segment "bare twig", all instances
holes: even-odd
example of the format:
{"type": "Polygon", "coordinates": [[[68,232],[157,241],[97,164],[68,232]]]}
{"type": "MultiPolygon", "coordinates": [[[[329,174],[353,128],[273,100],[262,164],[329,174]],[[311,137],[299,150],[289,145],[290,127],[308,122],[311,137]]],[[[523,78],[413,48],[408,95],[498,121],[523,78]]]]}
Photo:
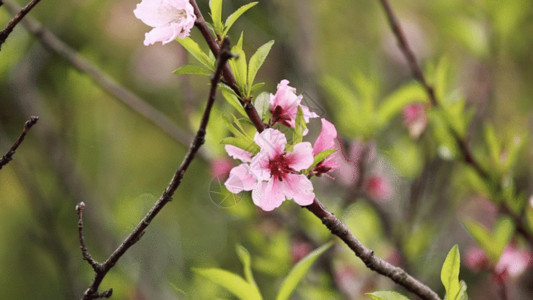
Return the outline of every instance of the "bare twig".
{"type": "MultiPolygon", "coordinates": [[[[14,28],[25,16],[35,5],[39,3],[40,0],[32,0],[32,1],[19,11],[14,17],[2,31],[0,31],[0,50],[1,52],[1,47],[2,45],[13,30],[14,28]]],[[[0,2],[0,7],[2,3],[3,2],[0,2]]]]}
{"type": "Polygon", "coordinates": [[[24,128],[21,134],[6,154],[0,158],[0,169],[12,160],[15,153],[18,148],[24,139],[27,133],[31,128],[32,126],[36,124],[39,118],[38,116],[31,116],[30,119],[25,122],[24,128]]]}
{"type": "MultiPolygon", "coordinates": [[[[380,0],[391,28],[398,42],[398,46],[408,62],[410,68],[414,78],[420,82],[425,89],[431,103],[435,107],[439,107],[439,102],[432,86],[427,81],[406,39],[401,26],[390,5],[388,0],[380,0]]],[[[479,176],[489,184],[495,184],[500,187],[499,183],[495,183],[493,179],[474,156],[470,148],[466,139],[460,136],[458,132],[448,124],[448,128],[460,150],[464,162],[474,169],[479,176]]],[[[533,246],[533,234],[529,231],[524,223],[522,216],[518,215],[505,206],[505,199],[501,200],[504,204],[500,205],[500,210],[505,214],[509,215],[514,221],[518,229],[517,232],[521,235],[533,246]]]]}
{"type": "Polygon", "coordinates": [[[229,42],[225,39],[217,57],[218,64],[214,74],[211,79],[211,86],[206,106],[201,121],[199,128],[181,164],[174,174],[170,182],[160,197],[131,233],[125,239],[103,263],[99,263],[93,260],[90,255],[85,244],[83,234],[83,224],[81,220],[83,208],[82,202],[77,208],[79,219],[80,246],[84,259],[90,263],[95,272],[95,276],[90,286],[85,292],[82,299],[95,299],[111,296],[112,290],[101,292],[97,292],[102,281],[109,271],[125,253],[132,246],[138,242],[151,222],[162,209],[167,204],[171,201],[173,195],[179,186],[186,171],[205,140],[206,130],[209,118],[215,99],[217,86],[221,76],[222,70],[226,63],[232,56],[230,52],[229,42]]]}
{"type": "MultiPolygon", "coordinates": [[[[22,22],[23,26],[37,38],[42,43],[44,47],[62,57],[77,69],[86,74],[105,91],[124,104],[130,109],[143,117],[151,123],[163,130],[169,136],[181,144],[185,146],[189,145],[192,140],[192,136],[175,125],[176,124],[164,114],[140,98],[132,92],[123,86],[119,84],[109,76],[80,55],[56,36],[31,17],[26,17],[22,22]]],[[[19,8],[16,4],[9,0],[4,0],[6,7],[11,13],[15,13],[19,8]]],[[[210,155],[200,150],[199,156],[204,160],[208,160],[210,155]]]]}

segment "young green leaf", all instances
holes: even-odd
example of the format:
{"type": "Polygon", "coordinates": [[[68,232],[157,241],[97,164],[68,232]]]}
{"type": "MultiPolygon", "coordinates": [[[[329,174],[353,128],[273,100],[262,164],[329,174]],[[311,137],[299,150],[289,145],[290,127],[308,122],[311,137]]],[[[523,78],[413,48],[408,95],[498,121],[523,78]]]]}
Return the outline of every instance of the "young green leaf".
{"type": "Polygon", "coordinates": [[[491,233],[480,224],[472,220],[468,220],[463,222],[467,230],[476,242],[487,255],[491,261],[496,261],[499,257],[498,251],[493,247],[493,243],[491,233]]]}
{"type": "Polygon", "coordinates": [[[239,91],[245,95],[247,95],[246,91],[247,87],[247,66],[246,55],[242,48],[243,40],[243,32],[241,35],[236,45],[232,47],[231,52],[237,55],[238,57],[234,59],[229,60],[228,62],[234,74],[235,80],[239,89],[239,91]]]}
{"type": "Polygon", "coordinates": [[[306,126],[305,120],[303,116],[303,111],[301,107],[302,106],[298,106],[297,115],[295,121],[295,127],[293,133],[292,145],[302,142],[304,132],[307,127],[306,126]]]}
{"type": "Polygon", "coordinates": [[[229,87],[223,83],[219,83],[219,85],[218,85],[223,96],[226,101],[238,111],[242,116],[247,117],[247,115],[243,107],[234,91],[229,87]]]}
{"type": "Polygon", "coordinates": [[[248,282],[249,283],[255,286],[256,286],[256,283],[253,277],[253,275],[251,267],[251,258],[249,253],[247,249],[240,245],[236,245],[236,251],[239,258],[243,266],[245,278],[248,282]]]}
{"type": "Polygon", "coordinates": [[[210,0],[209,5],[211,12],[210,14],[213,21],[214,28],[215,32],[217,35],[221,35],[224,31],[224,27],[222,23],[222,5],[223,1],[221,0],[210,0]]]}
{"type": "Polygon", "coordinates": [[[269,117],[270,113],[270,96],[268,93],[264,92],[260,94],[255,98],[254,105],[260,117],[264,122],[268,122],[267,118],[269,117]]]}
{"type": "Polygon", "coordinates": [[[459,294],[461,290],[461,285],[459,280],[460,264],[460,255],[459,250],[457,244],[451,249],[446,258],[441,271],[441,280],[445,288],[446,292],[446,300],[455,300],[459,294]]]}
{"type": "Polygon", "coordinates": [[[258,92],[265,84],[264,82],[260,82],[260,83],[255,84],[252,86],[250,90],[250,94],[252,94],[252,95],[258,92]]]}
{"type": "Polygon", "coordinates": [[[185,65],[173,71],[173,74],[182,75],[199,75],[210,76],[213,74],[210,70],[203,66],[191,65],[185,65]]]}
{"type": "Polygon", "coordinates": [[[336,149],[328,149],[321,152],[314,156],[314,159],[313,164],[304,172],[306,173],[310,172],[313,168],[332,154],[338,150],[336,149]]]}
{"type": "Polygon", "coordinates": [[[226,19],[225,24],[225,29],[222,36],[226,36],[229,30],[238,18],[248,10],[260,2],[253,2],[243,6],[238,9],[226,19]]]}
{"type": "Polygon", "coordinates": [[[195,268],[194,271],[198,274],[205,277],[211,281],[222,287],[240,299],[245,300],[261,300],[262,296],[256,286],[251,284],[247,282],[241,277],[233,273],[229,272],[225,270],[213,268],[195,268]]]}
{"type": "Polygon", "coordinates": [[[177,40],[191,55],[212,72],[214,72],[215,68],[215,60],[210,58],[208,55],[203,52],[198,44],[193,40],[189,37],[187,37],[183,39],[177,39],[177,40]]]}
{"type": "Polygon", "coordinates": [[[332,245],[332,241],[316,249],[309,254],[294,266],[294,267],[289,273],[283,282],[279,292],[275,300],[287,300],[295,289],[297,285],[302,279],[309,270],[318,257],[328,249],[332,245]]]}
{"type": "Polygon", "coordinates": [[[415,101],[422,101],[426,102],[427,97],[424,90],[419,83],[410,83],[401,87],[386,97],[378,109],[376,117],[378,126],[381,127],[388,123],[397,113],[401,112],[404,107],[409,104],[415,101]]]}
{"type": "Polygon", "coordinates": [[[368,293],[364,294],[375,300],[408,300],[410,299],[396,292],[390,291],[375,291],[377,292],[368,293]]]}
{"type": "MultiPolygon", "coordinates": [[[[252,86],[258,71],[263,64],[271,49],[275,41],[271,40],[257,49],[250,59],[249,63],[248,72],[248,80],[247,82],[248,86],[252,86]]],[[[250,90],[251,92],[251,87],[250,90]]],[[[246,95],[249,96],[251,95],[246,95]]]]}

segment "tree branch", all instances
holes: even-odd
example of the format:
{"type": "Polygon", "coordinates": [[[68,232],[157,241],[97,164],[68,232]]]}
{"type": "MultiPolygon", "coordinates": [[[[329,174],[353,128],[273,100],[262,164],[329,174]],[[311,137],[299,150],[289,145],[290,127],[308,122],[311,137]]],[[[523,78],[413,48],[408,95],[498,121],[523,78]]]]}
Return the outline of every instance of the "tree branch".
{"type": "MultiPolygon", "coordinates": [[[[427,81],[404,35],[403,30],[388,1],[389,0],[379,0],[383,8],[392,31],[396,38],[400,49],[407,61],[414,78],[420,82],[428,95],[431,104],[435,107],[439,107],[439,102],[432,86],[427,81]]],[[[464,162],[475,170],[478,175],[489,184],[495,184],[500,188],[500,184],[494,182],[490,175],[475,158],[465,138],[461,137],[459,133],[448,124],[448,128],[460,150],[464,162]]],[[[523,218],[507,208],[505,204],[500,206],[500,210],[505,214],[509,215],[515,222],[518,229],[518,233],[524,237],[533,246],[533,234],[527,228],[523,221],[523,218]]]]}
{"type": "MultiPolygon", "coordinates": [[[[40,0],[32,0],[32,1],[19,11],[15,16],[1,32],[0,30],[0,50],[1,52],[1,47],[15,27],[25,16],[34,6],[38,4],[40,0]]],[[[0,0],[0,7],[2,3],[0,0]]]]}
{"type": "Polygon", "coordinates": [[[181,164],[174,174],[170,182],[160,197],[134,229],[125,239],[103,263],[98,263],[91,258],[84,241],[83,230],[82,213],[84,205],[81,202],[77,207],[79,219],[78,225],[80,237],[80,247],[82,251],[83,258],[89,262],[95,271],[95,276],[90,286],[85,292],[82,298],[83,300],[110,297],[113,291],[110,290],[100,293],[98,289],[102,281],[109,271],[125,253],[132,246],[138,242],[151,222],[163,208],[167,204],[172,200],[172,197],[179,186],[185,173],[198,151],[205,141],[206,130],[210,114],[215,100],[216,90],[224,67],[229,59],[234,56],[230,53],[229,40],[224,41],[217,57],[218,64],[214,74],[211,79],[211,86],[206,106],[201,121],[199,128],[181,164]]]}
{"type": "MultiPolygon", "coordinates": [[[[89,61],[82,57],[73,49],[66,44],[51,32],[45,28],[33,18],[28,17],[21,21],[23,26],[38,39],[39,42],[47,49],[55,53],[67,61],[78,70],[86,74],[98,85],[105,91],[116,99],[123,103],[127,107],[161,129],[170,137],[185,146],[189,145],[192,140],[192,136],[175,125],[175,123],[164,114],[140,98],[132,92],[123,86],[119,84],[109,76],[103,72],[89,61]]],[[[4,0],[7,10],[14,14],[20,8],[10,0],[4,0]]],[[[209,160],[209,155],[201,150],[199,154],[203,160],[209,160]]]]}
{"type": "Polygon", "coordinates": [[[0,158],[0,169],[7,164],[12,160],[15,153],[18,148],[23,141],[26,135],[33,125],[35,125],[39,119],[39,117],[37,116],[31,116],[30,119],[25,122],[23,130],[21,134],[17,139],[9,150],[5,155],[0,158]]]}

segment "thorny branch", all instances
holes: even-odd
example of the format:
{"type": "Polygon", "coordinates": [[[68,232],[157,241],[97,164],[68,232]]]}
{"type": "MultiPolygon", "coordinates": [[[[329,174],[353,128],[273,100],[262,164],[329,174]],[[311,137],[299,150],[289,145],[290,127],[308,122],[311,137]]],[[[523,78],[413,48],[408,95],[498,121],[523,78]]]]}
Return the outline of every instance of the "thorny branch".
{"type": "MultiPolygon", "coordinates": [[[[0,30],[0,50],[1,52],[1,47],[13,30],[15,26],[19,23],[32,8],[39,3],[40,0],[32,0],[32,1],[19,11],[15,16],[1,32],[0,30]]],[[[3,4],[0,0],[0,6],[3,4]]]]}
{"type": "MultiPolygon", "coordinates": [[[[337,236],[366,264],[368,268],[391,279],[395,282],[424,299],[436,300],[440,300],[439,296],[431,289],[408,274],[403,269],[396,267],[376,256],[372,250],[363,245],[347,227],[344,223],[331,213],[327,209],[319,200],[315,198],[313,203],[305,207],[321,220],[331,233],[337,236]]],[[[229,85],[237,94],[241,99],[246,112],[258,131],[261,132],[267,127],[258,115],[255,108],[249,99],[243,99],[238,90],[231,70],[228,65],[223,71],[225,83],[229,85]]],[[[218,45],[215,39],[212,35],[203,17],[195,0],[189,0],[194,8],[197,19],[195,24],[201,32],[209,46],[212,52],[216,55],[218,52],[218,45]]]]}
{"type": "MultiPolygon", "coordinates": [[[[414,78],[420,82],[428,95],[431,104],[435,107],[439,106],[439,102],[433,88],[426,79],[406,39],[401,26],[388,1],[389,0],[380,0],[390,26],[398,42],[398,46],[408,62],[409,66],[414,78]]],[[[450,126],[448,126],[451,133],[462,155],[464,162],[474,169],[479,176],[489,184],[494,184],[493,179],[490,175],[475,158],[465,138],[461,137],[459,133],[450,126]]],[[[522,217],[511,210],[505,202],[505,199],[501,199],[500,210],[505,214],[509,215],[514,221],[517,227],[517,232],[521,235],[528,241],[530,245],[533,245],[533,234],[527,228],[523,221],[522,217]]]]}
{"type": "Polygon", "coordinates": [[[40,117],[36,116],[31,116],[30,119],[25,122],[24,128],[21,134],[6,154],[0,158],[0,169],[7,164],[12,160],[15,153],[18,148],[23,141],[27,133],[32,127],[32,126],[36,124],[40,117]]]}
{"type": "Polygon", "coordinates": [[[201,121],[199,128],[181,164],[174,174],[170,182],[160,197],[131,233],[126,238],[103,263],[99,263],[92,259],[84,241],[82,215],[84,204],[80,203],[76,208],[79,220],[78,225],[80,237],[80,247],[82,252],[83,258],[89,262],[93,268],[95,276],[90,286],[85,292],[82,298],[84,300],[91,299],[106,298],[110,297],[112,293],[112,289],[102,292],[97,292],[102,281],[109,271],[125,253],[132,246],[138,242],[151,222],[164,206],[169,203],[180,184],[186,171],[193,160],[196,154],[205,141],[206,130],[210,115],[215,99],[217,86],[221,76],[223,68],[228,60],[234,56],[230,52],[229,41],[225,40],[222,45],[217,57],[218,64],[214,74],[211,79],[211,86],[206,106],[201,121]]]}

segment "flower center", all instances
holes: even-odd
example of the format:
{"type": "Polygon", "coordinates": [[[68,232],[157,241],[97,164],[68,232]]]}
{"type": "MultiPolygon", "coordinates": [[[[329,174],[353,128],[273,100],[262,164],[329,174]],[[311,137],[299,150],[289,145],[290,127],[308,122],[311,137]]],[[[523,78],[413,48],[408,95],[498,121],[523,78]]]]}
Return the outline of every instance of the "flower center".
{"type": "Polygon", "coordinates": [[[271,109],[272,117],[271,123],[270,125],[272,126],[278,122],[280,122],[284,125],[288,127],[290,127],[290,122],[289,124],[290,119],[290,115],[289,117],[285,111],[284,111],[282,107],[278,105],[272,111],[271,109]]]}
{"type": "Polygon", "coordinates": [[[272,177],[276,177],[281,181],[283,180],[283,176],[288,173],[295,172],[295,170],[290,167],[289,166],[285,156],[287,154],[284,152],[275,158],[269,161],[269,167],[272,177]]]}

